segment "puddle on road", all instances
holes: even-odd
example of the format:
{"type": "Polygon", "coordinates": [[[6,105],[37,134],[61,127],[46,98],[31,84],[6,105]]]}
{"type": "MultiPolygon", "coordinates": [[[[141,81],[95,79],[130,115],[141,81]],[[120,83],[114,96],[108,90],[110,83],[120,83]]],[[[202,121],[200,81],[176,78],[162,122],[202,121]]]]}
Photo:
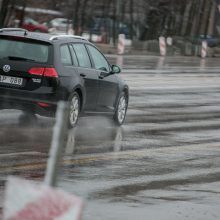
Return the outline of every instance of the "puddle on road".
{"type": "Polygon", "coordinates": [[[20,127],[12,126],[14,127],[6,126],[7,127],[2,126],[0,130],[0,141],[1,151],[0,149],[1,154],[5,154],[22,152],[29,151],[36,151],[44,153],[48,152],[48,151],[50,145],[52,133],[52,129],[48,128],[34,127],[20,127]]]}
{"type": "Polygon", "coordinates": [[[74,153],[78,154],[79,153],[88,153],[109,152],[107,151],[113,152],[122,151],[122,143],[124,136],[124,132],[122,127],[117,127],[111,124],[108,119],[103,118],[98,120],[94,118],[85,119],[81,119],[81,123],[75,128],[69,131],[66,149],[66,154],[70,155],[74,153]]]}

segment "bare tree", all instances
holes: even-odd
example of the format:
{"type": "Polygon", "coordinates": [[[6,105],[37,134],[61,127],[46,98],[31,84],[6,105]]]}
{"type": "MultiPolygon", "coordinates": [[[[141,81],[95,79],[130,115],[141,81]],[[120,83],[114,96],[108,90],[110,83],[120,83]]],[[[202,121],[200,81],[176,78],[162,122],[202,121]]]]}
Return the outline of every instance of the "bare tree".
{"type": "Polygon", "coordinates": [[[9,5],[11,4],[11,0],[2,0],[0,15],[0,26],[1,28],[5,26],[5,23],[7,16],[9,5]]]}
{"type": "Polygon", "coordinates": [[[80,0],[75,0],[74,7],[73,22],[73,26],[75,34],[78,34],[80,32],[79,27],[80,29],[79,22],[79,14],[81,2],[80,0]]]}
{"type": "Polygon", "coordinates": [[[86,9],[88,5],[89,1],[90,0],[84,0],[82,6],[81,18],[80,21],[81,19],[80,26],[81,26],[80,30],[78,34],[82,35],[83,31],[85,27],[86,18],[87,14],[87,10],[86,9]]]}
{"type": "MultiPolygon", "coordinates": [[[[98,21],[97,16],[102,20],[102,29],[107,35],[108,42],[111,37],[116,44],[117,35],[120,33],[119,24],[126,24],[128,28],[131,39],[135,36],[137,36],[142,40],[157,39],[159,35],[167,35],[192,36],[214,32],[214,28],[215,16],[217,8],[217,4],[212,0],[129,0],[98,0],[94,1],[90,0],[67,0],[63,1],[57,0],[37,0],[2,0],[2,4],[0,10],[0,26],[2,27],[6,26],[12,14],[15,13],[14,5],[25,7],[26,6],[37,7],[39,6],[45,8],[59,10],[63,12],[63,16],[73,20],[73,27],[76,34],[81,34],[86,30],[90,30],[94,23],[98,21]]],[[[22,20],[21,12],[19,12],[19,20],[22,20]]]]}
{"type": "Polygon", "coordinates": [[[129,4],[130,8],[130,11],[129,9],[130,15],[130,27],[129,25],[130,38],[133,39],[133,27],[134,19],[133,15],[134,11],[133,13],[134,1],[132,0],[130,0],[130,6],[129,4]]]}

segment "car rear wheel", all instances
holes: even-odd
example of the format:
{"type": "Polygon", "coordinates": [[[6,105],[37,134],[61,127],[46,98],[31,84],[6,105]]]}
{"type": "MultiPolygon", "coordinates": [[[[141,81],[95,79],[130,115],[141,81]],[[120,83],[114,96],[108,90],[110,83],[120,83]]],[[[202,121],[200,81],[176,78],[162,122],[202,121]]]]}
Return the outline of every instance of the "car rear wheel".
{"type": "Polygon", "coordinates": [[[80,98],[77,92],[74,92],[71,96],[69,102],[69,127],[72,128],[76,126],[79,116],[80,110],[80,98]]]}
{"type": "Polygon", "coordinates": [[[120,126],[121,125],[123,124],[126,116],[128,104],[128,99],[125,93],[124,92],[120,95],[119,99],[116,109],[115,113],[113,118],[115,123],[120,126]]]}

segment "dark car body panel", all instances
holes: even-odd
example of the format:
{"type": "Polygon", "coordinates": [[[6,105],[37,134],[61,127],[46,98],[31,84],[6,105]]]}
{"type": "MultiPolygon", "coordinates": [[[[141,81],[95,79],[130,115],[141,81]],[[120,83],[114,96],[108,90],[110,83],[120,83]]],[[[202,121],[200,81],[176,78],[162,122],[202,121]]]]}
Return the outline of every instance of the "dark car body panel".
{"type": "Polygon", "coordinates": [[[100,82],[100,91],[99,96],[97,108],[98,111],[102,111],[106,112],[113,111],[114,109],[117,96],[118,93],[120,93],[120,89],[118,85],[118,79],[116,75],[110,75],[105,78],[99,80],[100,82]]]}

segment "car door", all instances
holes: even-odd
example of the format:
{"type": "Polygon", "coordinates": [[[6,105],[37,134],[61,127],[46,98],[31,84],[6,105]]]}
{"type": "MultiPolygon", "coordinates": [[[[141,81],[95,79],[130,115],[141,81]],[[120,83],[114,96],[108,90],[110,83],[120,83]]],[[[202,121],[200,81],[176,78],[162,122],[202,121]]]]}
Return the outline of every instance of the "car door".
{"type": "Polygon", "coordinates": [[[79,64],[78,71],[79,75],[83,78],[84,82],[85,92],[86,93],[84,111],[93,111],[96,109],[98,97],[99,81],[98,74],[96,70],[92,68],[92,66],[90,58],[86,49],[85,45],[81,43],[74,43],[73,42],[72,47],[75,52],[79,64]]]}
{"type": "Polygon", "coordinates": [[[91,45],[87,44],[86,46],[92,59],[93,65],[97,72],[99,77],[99,92],[97,104],[97,111],[106,112],[110,112],[114,110],[115,101],[118,94],[119,89],[117,76],[114,74],[109,74],[111,70],[111,68],[109,64],[104,56],[98,49],[91,45]],[[102,78],[103,73],[109,76],[103,77],[102,78]]]}

